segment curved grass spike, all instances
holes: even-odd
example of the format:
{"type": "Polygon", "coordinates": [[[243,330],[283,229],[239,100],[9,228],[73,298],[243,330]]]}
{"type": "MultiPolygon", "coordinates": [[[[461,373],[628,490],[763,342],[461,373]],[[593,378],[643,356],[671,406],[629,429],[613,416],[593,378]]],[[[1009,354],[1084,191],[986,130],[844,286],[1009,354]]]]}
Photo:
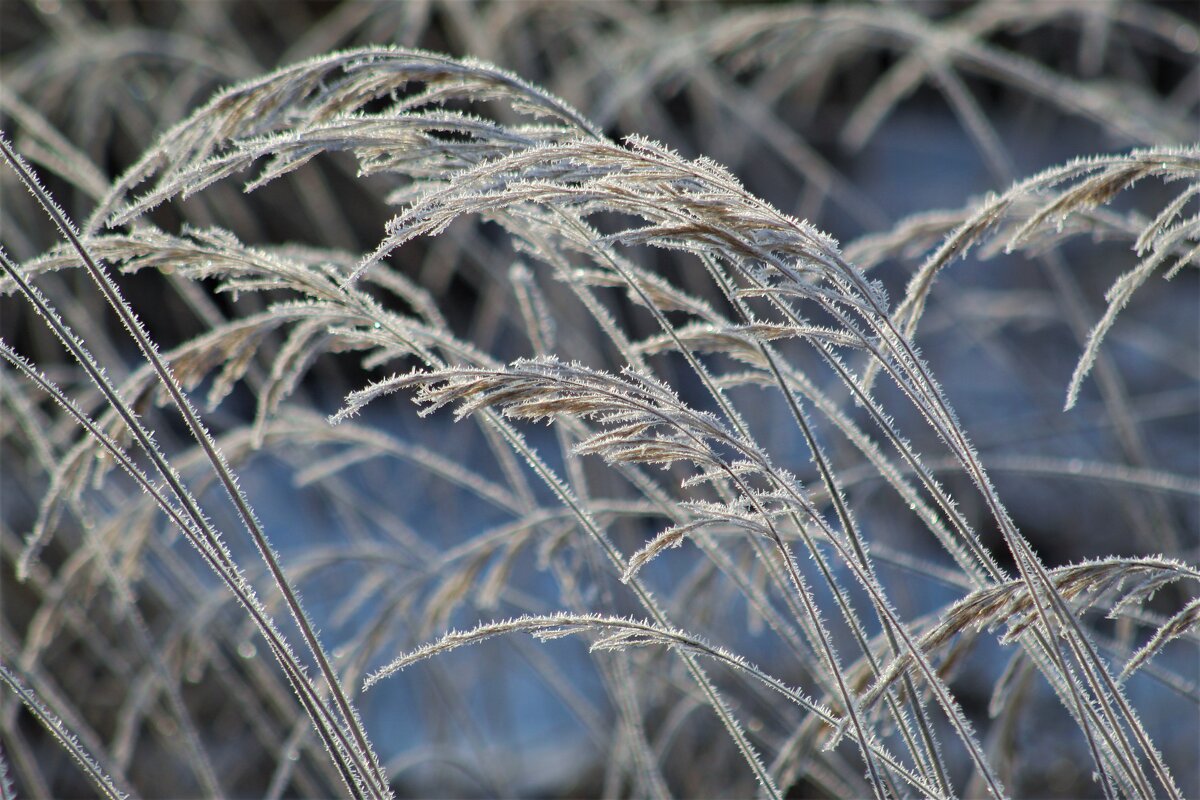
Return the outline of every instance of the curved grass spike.
{"type": "MultiPolygon", "coordinates": [[[[481,624],[469,631],[453,631],[398,657],[369,675],[363,684],[366,689],[420,661],[497,636],[520,632],[528,633],[542,641],[592,632],[610,632],[596,640],[590,650],[619,650],[656,644],[706,657],[746,675],[805,710],[833,729],[846,723],[834,712],[738,655],[712,645],[695,635],[646,622],[597,614],[560,613],[544,616],[527,616],[515,619],[481,624]]],[[[885,764],[911,786],[929,797],[944,796],[940,787],[936,787],[912,772],[873,737],[868,737],[865,745],[879,761],[885,764]]]]}
{"type": "MultiPolygon", "coordinates": [[[[291,587],[262,529],[211,435],[204,426],[169,369],[158,354],[156,346],[136,318],[109,275],[92,256],[65,215],[52,200],[31,169],[10,146],[5,136],[0,131],[0,150],[9,164],[83,262],[86,270],[138,346],[204,452],[254,542],[321,672],[341,716],[341,722],[351,737],[349,752],[353,765],[348,785],[370,797],[391,797],[387,778],[370,745],[357,713],[352,707],[294,591],[291,587]]],[[[187,493],[174,477],[165,459],[130,412],[125,421],[137,433],[150,457],[195,518],[203,517],[187,498],[187,493]]],[[[13,280],[19,280],[19,272],[6,260],[5,266],[13,280]]],[[[114,393],[107,397],[119,410],[122,404],[114,393]]],[[[103,390],[108,382],[94,373],[93,378],[103,390]]],[[[68,333],[63,340],[79,342],[68,333]]],[[[50,323],[57,317],[51,312],[46,318],[50,323]]],[[[91,359],[84,357],[81,361],[87,368],[91,359]]],[[[321,706],[321,701],[314,696],[311,702],[321,706]]],[[[313,717],[319,732],[324,727],[313,717]]]]}

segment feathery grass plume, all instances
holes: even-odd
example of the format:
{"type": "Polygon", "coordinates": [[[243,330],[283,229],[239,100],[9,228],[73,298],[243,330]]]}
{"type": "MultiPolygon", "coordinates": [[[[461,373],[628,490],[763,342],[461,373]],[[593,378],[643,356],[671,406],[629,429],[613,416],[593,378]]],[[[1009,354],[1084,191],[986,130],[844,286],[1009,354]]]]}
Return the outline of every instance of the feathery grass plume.
{"type": "MultiPolygon", "coordinates": [[[[6,55],[0,114],[84,227],[76,232],[6,141],[3,192],[25,182],[36,201],[2,204],[0,425],[4,489],[24,499],[0,518],[0,561],[23,579],[5,582],[3,662],[51,703],[51,731],[106,792],[105,773],[127,792],[281,795],[495,794],[728,795],[1020,796],[1044,784],[1042,752],[1087,765],[1062,793],[1182,797],[1196,788],[1177,743],[1181,710],[1198,706],[1194,459],[1177,451],[1196,415],[1193,342],[1151,275],[1191,288],[1198,240],[1194,73],[1195,22],[1167,6],[980,3],[934,12],[913,8],[429,3],[352,5],[333,10],[303,37],[278,9],[180,4],[156,22],[137,8],[16,9],[17,29],[47,32],[6,55]],[[964,154],[944,143],[912,200],[953,210],[907,216],[863,176],[910,159],[901,131],[932,96],[993,183],[942,191],[934,181],[964,154]],[[1032,109],[1023,139],[983,98],[1032,109]],[[1009,378],[1020,416],[976,388],[1009,378]],[[114,709],[89,702],[87,664],[117,699],[114,709]],[[525,724],[555,729],[553,752],[527,748],[525,724]],[[1047,286],[1015,283],[1027,262],[1041,259],[1047,286]],[[516,71],[415,48],[460,48],[516,71]],[[956,258],[994,259],[991,271],[944,270],[956,258]],[[1080,150],[1035,153],[1037,130],[1080,150]],[[1103,312],[1087,307],[1117,275],[1103,312]],[[1065,308],[1075,349],[1057,340],[1065,308]],[[103,170],[132,163],[110,186],[103,170]]],[[[0,717],[13,785],[34,795],[84,791],[41,763],[48,737],[27,725],[12,681],[0,717]]]]}
{"type": "MultiPolygon", "coordinates": [[[[1100,344],[1133,294],[1160,268],[1168,280],[1188,265],[1200,267],[1200,217],[1180,219],[1182,211],[1200,190],[1200,146],[1178,148],[1156,148],[1107,157],[1079,159],[1020,182],[999,196],[987,198],[962,219],[911,279],[905,298],[893,314],[910,335],[914,332],[937,273],[981,241],[992,236],[1003,243],[1004,252],[1045,246],[1048,238],[1062,239],[1067,222],[1075,223],[1069,233],[1118,234],[1126,231],[1136,237],[1131,246],[1141,260],[1115,281],[1105,296],[1109,307],[1092,330],[1067,388],[1066,411],[1077,403],[1080,386],[1093,367],[1100,344]],[[1124,220],[1095,219],[1086,213],[1109,203],[1120,193],[1148,177],[1185,184],[1154,218],[1148,221],[1131,214],[1124,220]]],[[[902,239],[911,240],[912,234],[906,231],[902,239]]]]}

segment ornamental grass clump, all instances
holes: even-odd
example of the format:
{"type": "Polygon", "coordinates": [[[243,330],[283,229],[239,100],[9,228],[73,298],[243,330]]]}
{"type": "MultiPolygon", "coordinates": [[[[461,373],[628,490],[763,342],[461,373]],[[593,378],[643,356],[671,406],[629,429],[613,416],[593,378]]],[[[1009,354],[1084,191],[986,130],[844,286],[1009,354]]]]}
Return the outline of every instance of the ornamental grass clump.
{"type": "MultiPolygon", "coordinates": [[[[111,183],[11,89],[4,94],[5,248],[0,257],[7,325],[0,343],[6,492],[30,500],[3,520],[6,605],[0,660],[4,794],[66,792],[50,739],[103,797],[188,793],[384,797],[408,793],[949,797],[1027,794],[1039,768],[1037,719],[1070,729],[1084,789],[1108,797],[1182,797],[1197,784],[1173,739],[1197,734],[1197,481],[1193,454],[1155,460],[1154,415],[1196,420],[1195,266],[1200,265],[1200,145],[1181,142],[1197,108],[1058,74],[987,39],[1015,22],[1006,3],[981,3],[946,21],[905,9],[848,6],[729,10],[710,19],[630,10],[622,44],[632,52],[669,26],[689,47],[666,47],[623,87],[636,96],[669,74],[753,128],[864,231],[846,243],[753,193],[722,163],[589,118],[560,97],[489,63],[406,47],[360,46],[308,58],[228,87],[166,129],[111,183]],[[842,121],[843,148],[864,148],[896,104],[927,79],[940,88],[1001,185],[994,191],[874,228],[871,204],[779,119],[765,93],[824,75],[797,41],[829,59],[901,41],[907,47],[842,121]],[[1054,391],[1054,414],[1098,416],[1122,459],[1082,458],[995,444],[1052,437],[1011,409],[993,419],[987,447],[974,438],[970,366],[940,371],[941,341],[964,337],[1021,364],[1050,296],[1077,343],[1054,391]],[[969,88],[966,75],[982,75],[1133,143],[1022,176],[969,88]],[[969,257],[997,273],[1021,258],[1043,270],[1042,294],[993,285],[955,289],[951,267],[969,257]],[[585,745],[531,756],[518,741],[548,705],[585,745]],[[1045,488],[1061,482],[1115,494],[1114,531],[1045,488]],[[1165,279],[1184,309],[1123,331],[1127,315],[1165,279]],[[1102,299],[1080,288],[1088,253],[1121,253],[1122,265],[1102,299]],[[1022,519],[1069,519],[1085,517],[1083,546],[1026,531],[1022,519]],[[51,222],[58,243],[22,256],[35,229],[30,208],[51,222]],[[1129,553],[1095,553],[1124,540],[1129,553]]],[[[1112,30],[1148,29],[1186,49],[1193,22],[1138,5],[1087,18],[1112,30]]],[[[746,139],[713,141],[740,160],[746,139]]]]}

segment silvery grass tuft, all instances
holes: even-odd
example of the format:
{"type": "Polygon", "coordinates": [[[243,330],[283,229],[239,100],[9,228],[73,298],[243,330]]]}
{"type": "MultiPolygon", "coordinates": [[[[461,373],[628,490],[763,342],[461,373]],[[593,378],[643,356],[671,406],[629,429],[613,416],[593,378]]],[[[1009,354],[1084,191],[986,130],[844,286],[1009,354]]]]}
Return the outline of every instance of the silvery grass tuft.
{"type": "MultiPolygon", "coordinates": [[[[165,133],[112,185],[96,186],[90,216],[71,220],[5,134],[0,143],[7,168],[27,190],[59,232],[60,244],[23,262],[0,252],[4,291],[27,304],[79,369],[44,371],[13,342],[1,341],[3,397],[50,481],[14,562],[21,581],[54,584],[46,559],[64,518],[79,519],[83,542],[58,570],[88,570],[88,591],[116,607],[144,664],[133,673],[118,654],[99,654],[136,686],[107,733],[82,720],[35,656],[57,627],[87,625],[65,611],[37,618],[24,646],[6,634],[0,647],[0,678],[105,797],[133,795],[136,740],[143,721],[168,731],[201,794],[231,792],[224,759],[189,687],[210,672],[239,697],[271,768],[270,793],[340,791],[356,797],[389,797],[403,765],[363,711],[385,696],[391,716],[412,714],[385,687],[491,638],[508,641],[610,757],[610,794],[671,795],[670,751],[699,718],[738,772],[720,791],[890,797],[1010,796],[1013,762],[1027,757],[1016,728],[1034,682],[1073,723],[1097,792],[1111,798],[1184,796],[1129,687],[1140,681],[1196,717],[1196,677],[1175,665],[1196,654],[1200,614],[1194,533],[1168,525],[1146,553],[1049,565],[1024,536],[917,340],[938,276],[970,250],[1055,255],[1081,234],[1127,243],[1135,259],[1103,299],[1060,396],[1070,410],[1091,380],[1112,381],[1104,349],[1124,310],[1152,278],[1176,279],[1200,263],[1200,147],[1151,145],[1071,160],[952,210],[916,217],[849,246],[750,193],[726,167],[636,135],[615,140],[560,98],[492,65],[410,49],[365,47],[312,58],[226,89],[165,133]],[[302,174],[313,159],[348,154],[397,211],[379,241],[359,249],[250,243],[219,225],[171,225],[163,210],[240,180],[247,193],[302,174]],[[478,315],[503,318],[503,335],[477,336],[439,294],[395,265],[404,249],[464,236],[485,251],[503,237],[513,249],[478,315]],[[352,533],[289,560],[242,467],[261,451],[298,459],[297,484],[317,487],[352,533]],[[187,296],[208,327],[162,348],[120,288],[123,275],[147,271],[238,299],[249,311],[226,317],[203,291],[187,296]],[[298,393],[331,354],[356,359],[372,376],[326,415],[298,393]],[[965,709],[956,674],[987,638],[1008,658],[983,719],[965,709]],[[583,640],[606,716],[545,647],[527,638],[583,640]],[[98,307],[38,287],[73,270],[87,278],[70,285],[103,300],[127,337],[113,342],[85,327],[98,307]],[[154,583],[194,582],[197,619],[166,620],[142,599],[154,583]],[[895,301],[870,269],[888,254],[916,247],[925,255],[895,301]],[[431,423],[474,427],[436,446],[393,422],[410,399],[431,423]],[[897,568],[937,579],[946,599],[927,613],[912,614],[897,568]],[[447,486],[411,527],[387,501],[430,484],[447,486]],[[913,526],[943,554],[936,562],[893,546],[888,525],[913,526]],[[891,521],[863,512],[860,486],[873,481],[894,498],[891,521]],[[459,540],[438,538],[464,497],[478,511],[459,540]],[[368,502],[364,463],[397,463],[368,502]],[[248,399],[248,419],[214,428],[224,402],[248,399]],[[124,374],[104,360],[133,346],[140,366],[124,374]],[[298,590],[311,584],[334,596],[310,611],[298,590]],[[658,250],[682,254],[680,271],[655,269],[658,250]],[[1136,206],[1135,185],[1160,190],[1158,207],[1136,206]],[[349,566],[354,583],[319,582],[349,566]],[[195,554],[181,558],[168,537],[182,537],[195,554]],[[463,233],[472,218],[490,223],[482,235],[463,233]],[[236,635],[205,635],[218,619],[236,635]]],[[[1195,476],[1076,463],[1070,470],[1195,501],[1195,476]]],[[[783,22],[766,13],[709,34],[703,45],[724,54],[761,45],[783,22]]],[[[964,59],[1062,100],[1054,80],[955,39],[964,59]]],[[[39,775],[10,705],[5,722],[4,769],[39,775]]],[[[864,140],[898,88],[882,85],[845,128],[850,141],[864,140]]],[[[489,794],[519,791],[501,765],[478,764],[479,783],[489,794]]],[[[465,713],[449,673],[430,672],[452,714],[465,713]]],[[[1104,116],[1102,89],[1072,95],[1079,114],[1104,116]]],[[[890,30],[920,38],[925,20],[892,14],[890,30]]],[[[871,27],[860,8],[844,8],[824,22],[871,27]]],[[[1116,118],[1134,136],[1145,117],[1116,118]]]]}

